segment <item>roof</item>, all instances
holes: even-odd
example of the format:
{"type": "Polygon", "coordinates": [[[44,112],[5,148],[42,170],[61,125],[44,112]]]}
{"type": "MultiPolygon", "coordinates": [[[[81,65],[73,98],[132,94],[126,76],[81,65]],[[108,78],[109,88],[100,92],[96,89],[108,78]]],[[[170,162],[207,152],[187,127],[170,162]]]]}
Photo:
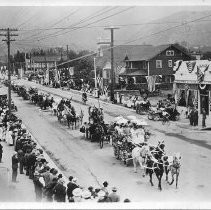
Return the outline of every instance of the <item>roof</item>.
{"type": "MultiPolygon", "coordinates": [[[[114,52],[114,63],[117,65],[124,62],[124,60],[126,56],[131,57],[138,56],[142,51],[144,55],[144,52],[148,49],[155,48],[151,45],[118,45],[120,46],[116,46],[113,48],[114,52]]],[[[103,68],[108,60],[110,61],[110,54],[111,54],[110,50],[108,46],[104,47],[101,47],[103,51],[103,56],[101,57],[97,57],[96,61],[96,65],[102,68],[103,68]]]]}
{"type": "MultiPolygon", "coordinates": [[[[127,57],[129,61],[140,61],[149,60],[157,55],[166,49],[171,46],[173,46],[178,49],[184,53],[188,55],[188,53],[183,50],[183,48],[176,44],[168,44],[164,45],[155,46],[151,45],[121,45],[114,47],[114,61],[115,65],[120,65],[118,64],[123,63],[125,58],[127,57]]],[[[99,67],[103,68],[108,60],[110,61],[110,50],[105,50],[109,48],[107,47],[102,47],[103,51],[103,57],[97,57],[96,61],[96,65],[99,67]]]]}
{"type": "MultiPolygon", "coordinates": [[[[51,62],[60,61],[61,59],[61,56],[59,55],[55,56],[32,56],[32,60],[35,62],[39,63],[40,62],[51,62]]],[[[67,57],[68,56],[63,56],[62,58],[65,60],[67,57]]]]}

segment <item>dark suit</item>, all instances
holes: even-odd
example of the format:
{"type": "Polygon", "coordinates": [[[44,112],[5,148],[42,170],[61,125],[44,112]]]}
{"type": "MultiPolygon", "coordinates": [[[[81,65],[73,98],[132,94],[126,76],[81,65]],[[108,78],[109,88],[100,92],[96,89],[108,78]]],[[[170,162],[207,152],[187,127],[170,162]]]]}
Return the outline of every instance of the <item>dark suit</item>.
{"type": "Polygon", "coordinates": [[[12,157],[12,182],[16,182],[18,167],[18,162],[19,162],[17,157],[18,156],[14,155],[12,157]]]}

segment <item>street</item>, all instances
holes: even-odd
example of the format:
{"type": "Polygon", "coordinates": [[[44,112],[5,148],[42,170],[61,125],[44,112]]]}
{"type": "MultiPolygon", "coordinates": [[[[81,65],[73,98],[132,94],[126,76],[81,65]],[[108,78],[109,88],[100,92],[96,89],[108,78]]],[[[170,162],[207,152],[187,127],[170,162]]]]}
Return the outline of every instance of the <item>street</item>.
{"type": "MultiPolygon", "coordinates": [[[[160,122],[148,121],[146,116],[137,115],[134,110],[103,102],[99,102],[95,99],[89,98],[88,105],[94,105],[103,107],[105,121],[110,122],[115,117],[121,115],[123,116],[134,115],[138,118],[142,118],[146,119],[149,125],[148,127],[151,133],[150,143],[156,145],[158,140],[164,140],[166,145],[165,149],[167,154],[171,155],[176,152],[180,152],[182,156],[182,165],[179,180],[179,186],[176,190],[175,184],[171,186],[166,183],[163,175],[162,184],[163,190],[160,192],[157,187],[157,178],[153,176],[154,187],[151,187],[148,176],[143,178],[140,171],[134,174],[132,165],[127,167],[114,157],[112,145],[106,144],[102,150],[97,143],[92,143],[84,138],[84,134],[80,133],[79,129],[75,130],[69,129],[58,122],[56,117],[49,112],[39,110],[39,108],[17,96],[18,95],[12,92],[12,97],[18,108],[17,114],[23,121],[29,130],[42,146],[56,164],[63,172],[67,177],[71,175],[78,177],[79,183],[83,186],[87,187],[91,185],[98,187],[106,179],[109,183],[109,187],[117,186],[122,199],[128,198],[135,202],[139,202],[143,201],[148,202],[152,201],[163,202],[199,202],[208,201],[211,193],[211,181],[209,178],[211,175],[211,168],[210,164],[211,158],[210,154],[211,144],[210,133],[192,129],[188,129],[188,121],[183,119],[178,122],[171,122],[169,126],[164,125],[160,122]]],[[[84,113],[84,122],[87,121],[88,113],[88,106],[81,103],[81,95],[75,92],[65,91],[42,86],[25,80],[20,80],[15,83],[23,84],[27,86],[35,86],[39,89],[51,93],[55,98],[66,97],[73,97],[72,104],[75,108],[78,114],[82,109],[84,113]]]]}

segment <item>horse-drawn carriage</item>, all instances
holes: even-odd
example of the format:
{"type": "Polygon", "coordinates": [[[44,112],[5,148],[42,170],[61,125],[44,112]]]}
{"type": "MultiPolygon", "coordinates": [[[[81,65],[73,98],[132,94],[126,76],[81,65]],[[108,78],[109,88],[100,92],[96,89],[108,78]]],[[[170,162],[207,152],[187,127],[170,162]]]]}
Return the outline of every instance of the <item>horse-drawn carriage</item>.
{"type": "Polygon", "coordinates": [[[103,109],[99,107],[100,108],[98,108],[94,106],[93,107],[89,107],[88,111],[89,117],[89,127],[88,129],[90,136],[91,141],[98,142],[99,142],[100,146],[100,148],[103,148],[104,142],[107,141],[107,143],[110,139],[110,136],[108,132],[109,128],[109,125],[107,124],[105,124],[104,120],[103,109]]]}
{"type": "MultiPolygon", "coordinates": [[[[73,126],[75,126],[75,128],[80,125],[81,125],[83,121],[83,117],[84,115],[82,109],[80,113],[81,114],[77,114],[75,108],[71,105],[70,100],[66,100],[66,102],[63,98],[58,104],[56,108],[57,117],[59,122],[65,124],[70,128],[71,125],[73,130],[73,126]]],[[[54,108],[55,110],[55,107],[54,108]]]]}
{"type": "Polygon", "coordinates": [[[171,106],[172,107],[160,108],[151,108],[148,114],[148,119],[151,120],[158,121],[162,120],[162,121],[164,120],[168,120],[175,121],[179,120],[180,114],[177,110],[176,108],[171,106]]]}
{"type": "Polygon", "coordinates": [[[148,113],[149,109],[150,109],[151,105],[149,101],[150,100],[145,100],[143,101],[136,101],[136,113],[140,114],[144,114],[148,113]]]}
{"type": "Polygon", "coordinates": [[[132,150],[137,146],[141,146],[146,142],[150,135],[149,131],[143,127],[148,124],[145,121],[138,119],[137,120],[135,116],[128,116],[128,120],[122,117],[117,117],[115,121],[111,126],[112,134],[112,143],[114,151],[114,156],[128,166],[130,163],[132,159],[132,150]]]}

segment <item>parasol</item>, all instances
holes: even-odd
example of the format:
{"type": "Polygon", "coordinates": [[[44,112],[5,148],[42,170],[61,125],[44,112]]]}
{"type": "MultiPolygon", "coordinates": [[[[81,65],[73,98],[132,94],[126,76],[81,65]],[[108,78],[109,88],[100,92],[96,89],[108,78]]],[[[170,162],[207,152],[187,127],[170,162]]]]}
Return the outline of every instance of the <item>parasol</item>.
{"type": "Polygon", "coordinates": [[[134,116],[130,115],[130,116],[125,117],[130,120],[136,120],[137,119],[136,116],[134,116]]]}
{"type": "Polygon", "coordinates": [[[119,124],[125,124],[129,121],[123,118],[120,119],[116,122],[119,124]]]}
{"type": "Polygon", "coordinates": [[[120,119],[124,119],[123,116],[119,116],[114,118],[114,122],[116,122],[120,120],[120,119]]]}
{"type": "Polygon", "coordinates": [[[133,123],[136,123],[137,125],[141,125],[145,126],[149,124],[145,121],[138,119],[130,121],[133,123]]]}

